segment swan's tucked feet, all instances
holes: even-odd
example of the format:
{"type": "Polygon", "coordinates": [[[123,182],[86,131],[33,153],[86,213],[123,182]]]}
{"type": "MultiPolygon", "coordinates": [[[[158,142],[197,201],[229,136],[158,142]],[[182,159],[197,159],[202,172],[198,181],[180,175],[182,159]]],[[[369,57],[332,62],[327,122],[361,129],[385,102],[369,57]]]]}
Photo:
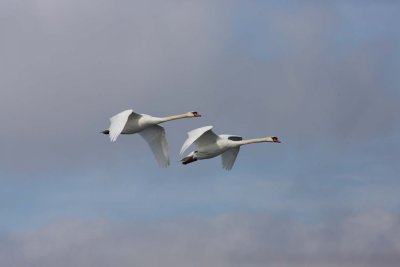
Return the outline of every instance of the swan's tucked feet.
{"type": "Polygon", "coordinates": [[[193,157],[193,156],[190,156],[186,157],[181,160],[182,164],[186,165],[187,164],[191,163],[195,161],[196,161],[198,160],[193,157]]]}

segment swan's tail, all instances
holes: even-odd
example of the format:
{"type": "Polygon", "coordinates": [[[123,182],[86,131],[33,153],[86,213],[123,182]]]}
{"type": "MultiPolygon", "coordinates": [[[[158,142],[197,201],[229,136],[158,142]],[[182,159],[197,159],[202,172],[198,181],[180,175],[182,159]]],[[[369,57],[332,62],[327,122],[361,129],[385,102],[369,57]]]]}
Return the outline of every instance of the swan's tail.
{"type": "Polygon", "coordinates": [[[191,163],[195,161],[197,161],[197,159],[193,157],[193,154],[192,156],[188,156],[184,158],[181,160],[180,161],[181,163],[185,165],[191,163]]]}

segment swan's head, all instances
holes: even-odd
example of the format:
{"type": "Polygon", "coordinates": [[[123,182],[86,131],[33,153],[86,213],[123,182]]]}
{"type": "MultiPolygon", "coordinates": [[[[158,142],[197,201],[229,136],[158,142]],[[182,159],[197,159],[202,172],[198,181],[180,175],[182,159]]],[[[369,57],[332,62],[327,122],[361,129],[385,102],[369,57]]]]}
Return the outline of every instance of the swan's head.
{"type": "Polygon", "coordinates": [[[187,113],[188,117],[201,117],[201,115],[196,111],[192,111],[187,113]]]}
{"type": "Polygon", "coordinates": [[[273,136],[265,138],[268,140],[266,141],[277,143],[281,143],[281,142],[278,137],[273,136]]]}

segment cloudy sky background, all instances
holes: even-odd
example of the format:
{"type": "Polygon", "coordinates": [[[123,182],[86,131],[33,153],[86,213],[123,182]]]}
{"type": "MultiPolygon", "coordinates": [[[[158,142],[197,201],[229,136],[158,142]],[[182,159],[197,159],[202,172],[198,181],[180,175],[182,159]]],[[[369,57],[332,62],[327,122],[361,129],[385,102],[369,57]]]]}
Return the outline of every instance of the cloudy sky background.
{"type": "Polygon", "coordinates": [[[0,1],[0,112],[2,130],[0,147],[0,264],[6,266],[270,266],[396,266],[400,261],[400,183],[399,179],[400,97],[400,35],[398,30],[400,5],[397,1],[167,1],[44,0],[17,1],[0,1]],[[127,108],[157,116],[177,114],[192,110],[200,111],[202,118],[165,123],[172,165],[166,169],[159,169],[146,143],[138,136],[122,136],[113,144],[99,132],[109,126],[108,118],[127,108]],[[190,129],[213,124],[217,133],[237,134],[247,138],[275,135],[283,140],[282,144],[261,144],[242,148],[232,172],[223,171],[218,158],[183,166],[178,163],[178,152],[190,129]]]}

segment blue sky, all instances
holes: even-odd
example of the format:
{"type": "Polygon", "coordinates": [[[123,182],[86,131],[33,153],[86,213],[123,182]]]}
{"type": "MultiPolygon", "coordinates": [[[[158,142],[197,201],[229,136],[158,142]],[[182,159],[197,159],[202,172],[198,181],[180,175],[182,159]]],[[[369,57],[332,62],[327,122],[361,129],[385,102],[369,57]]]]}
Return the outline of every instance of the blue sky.
{"type": "Polygon", "coordinates": [[[393,266],[398,261],[400,237],[397,233],[400,228],[399,173],[400,104],[399,83],[400,35],[398,31],[400,4],[394,1],[138,1],[127,2],[35,0],[26,2],[4,1],[0,4],[1,31],[4,40],[0,44],[1,121],[3,126],[0,157],[0,261],[5,266],[77,266],[105,266],[109,263],[121,266],[206,266],[370,266],[393,266]],[[157,116],[165,116],[197,109],[204,117],[198,119],[173,121],[165,124],[172,165],[166,169],[158,168],[149,149],[140,136],[122,136],[113,144],[99,132],[109,126],[108,118],[127,108],[157,116]],[[217,133],[236,134],[248,138],[276,135],[283,140],[282,144],[260,144],[242,148],[232,172],[223,171],[219,158],[181,166],[178,153],[188,130],[211,124],[217,133]],[[157,263],[152,255],[159,255],[157,263]]]}

